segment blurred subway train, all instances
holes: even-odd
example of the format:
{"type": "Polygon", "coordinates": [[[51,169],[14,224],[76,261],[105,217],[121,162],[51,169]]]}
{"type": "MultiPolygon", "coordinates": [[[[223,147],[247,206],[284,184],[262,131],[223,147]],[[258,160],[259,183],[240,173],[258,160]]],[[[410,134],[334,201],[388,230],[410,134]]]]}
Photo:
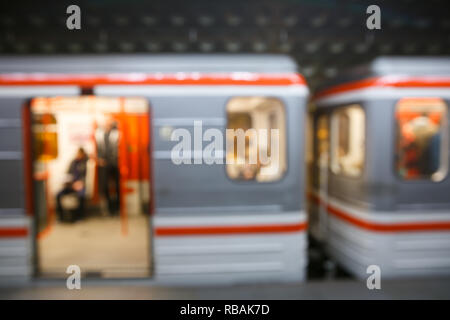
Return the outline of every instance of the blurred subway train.
{"type": "Polygon", "coordinates": [[[400,277],[450,274],[450,206],[448,168],[449,156],[448,105],[450,94],[450,58],[378,58],[371,64],[353,69],[325,85],[308,102],[309,90],[294,61],[288,57],[275,55],[99,55],[93,56],[43,56],[1,57],[0,65],[0,282],[66,277],[67,266],[79,266],[84,277],[151,279],[162,284],[200,284],[248,282],[303,281],[307,278],[308,256],[308,237],[323,248],[329,258],[357,277],[366,277],[368,265],[380,266],[383,277],[400,277]]]}
{"type": "Polygon", "coordinates": [[[371,64],[350,69],[318,91],[312,100],[309,116],[312,133],[308,161],[309,177],[308,202],[311,236],[325,248],[327,254],[346,270],[360,278],[367,277],[366,268],[372,264],[380,267],[382,276],[391,278],[450,274],[450,180],[448,176],[449,156],[449,140],[450,58],[427,58],[388,57],[375,59],[371,64]]]}
{"type": "Polygon", "coordinates": [[[79,266],[84,277],[147,278],[162,283],[192,284],[279,281],[302,281],[306,278],[307,255],[307,226],[304,200],[303,131],[307,105],[308,89],[292,58],[274,55],[110,55],[106,56],[43,56],[1,57],[0,62],[0,280],[65,277],[68,265],[79,266]],[[236,137],[228,136],[226,131],[255,129],[257,141],[244,136],[245,153],[225,152],[225,144],[234,144],[236,137]],[[262,149],[270,158],[248,165],[236,158],[259,154],[262,149]],[[259,130],[278,131],[277,150],[269,137],[259,136],[259,130]]]}

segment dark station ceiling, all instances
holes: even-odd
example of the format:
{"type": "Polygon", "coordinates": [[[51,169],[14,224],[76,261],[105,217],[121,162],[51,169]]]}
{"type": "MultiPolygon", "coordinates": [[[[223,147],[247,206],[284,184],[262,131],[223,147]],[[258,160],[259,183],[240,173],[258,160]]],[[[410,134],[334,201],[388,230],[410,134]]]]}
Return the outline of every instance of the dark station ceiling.
{"type": "Polygon", "coordinates": [[[188,0],[180,2],[155,0],[151,1],[120,0],[62,1],[39,1],[27,2],[4,0],[0,7],[0,55],[11,54],[27,54],[140,53],[283,53],[292,55],[299,63],[301,71],[313,86],[326,79],[333,78],[339,70],[353,64],[363,63],[378,55],[450,55],[450,0],[434,0],[420,1],[408,0],[386,1],[324,0],[238,1],[188,0]],[[77,4],[81,9],[81,30],[67,30],[66,25],[66,7],[71,4],[77,4]],[[381,9],[381,30],[367,30],[366,25],[366,7],[376,3],[381,9]]]}

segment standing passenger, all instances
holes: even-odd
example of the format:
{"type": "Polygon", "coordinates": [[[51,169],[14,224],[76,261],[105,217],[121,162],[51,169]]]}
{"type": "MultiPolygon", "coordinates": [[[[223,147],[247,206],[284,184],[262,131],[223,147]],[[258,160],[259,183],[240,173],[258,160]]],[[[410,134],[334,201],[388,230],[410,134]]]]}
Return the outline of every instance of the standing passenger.
{"type": "Polygon", "coordinates": [[[120,207],[120,190],[119,186],[120,180],[118,160],[118,154],[119,132],[117,128],[117,124],[111,116],[107,116],[104,126],[98,128],[95,133],[97,148],[97,153],[99,169],[99,185],[100,193],[107,199],[108,211],[111,216],[117,215],[120,207]],[[111,183],[113,186],[113,192],[111,192],[111,183]]]}

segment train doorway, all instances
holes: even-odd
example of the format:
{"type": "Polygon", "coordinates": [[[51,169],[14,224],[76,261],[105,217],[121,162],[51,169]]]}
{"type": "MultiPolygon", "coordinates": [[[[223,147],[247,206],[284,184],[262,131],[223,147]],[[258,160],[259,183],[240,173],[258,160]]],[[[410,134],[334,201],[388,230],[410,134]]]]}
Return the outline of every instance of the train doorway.
{"type": "Polygon", "coordinates": [[[29,161],[30,202],[34,216],[35,244],[35,265],[36,275],[42,277],[67,277],[66,271],[69,265],[79,266],[82,276],[109,278],[138,278],[151,276],[151,229],[149,220],[150,202],[150,132],[149,105],[145,98],[119,98],[88,96],[75,97],[38,97],[31,100],[27,109],[28,116],[29,142],[26,147],[29,161]]]}

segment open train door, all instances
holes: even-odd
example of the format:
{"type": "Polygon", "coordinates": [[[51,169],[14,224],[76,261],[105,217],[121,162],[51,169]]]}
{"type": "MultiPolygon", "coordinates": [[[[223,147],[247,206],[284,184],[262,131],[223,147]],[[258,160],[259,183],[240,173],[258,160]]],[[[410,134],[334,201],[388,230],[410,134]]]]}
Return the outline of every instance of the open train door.
{"type": "Polygon", "coordinates": [[[120,98],[89,96],[72,97],[38,97],[31,100],[29,108],[31,115],[31,179],[36,229],[36,269],[38,275],[48,277],[65,277],[68,266],[75,265],[80,267],[82,276],[134,278],[151,276],[151,244],[149,214],[151,206],[150,187],[150,108],[146,99],[136,98],[120,98]]]}

